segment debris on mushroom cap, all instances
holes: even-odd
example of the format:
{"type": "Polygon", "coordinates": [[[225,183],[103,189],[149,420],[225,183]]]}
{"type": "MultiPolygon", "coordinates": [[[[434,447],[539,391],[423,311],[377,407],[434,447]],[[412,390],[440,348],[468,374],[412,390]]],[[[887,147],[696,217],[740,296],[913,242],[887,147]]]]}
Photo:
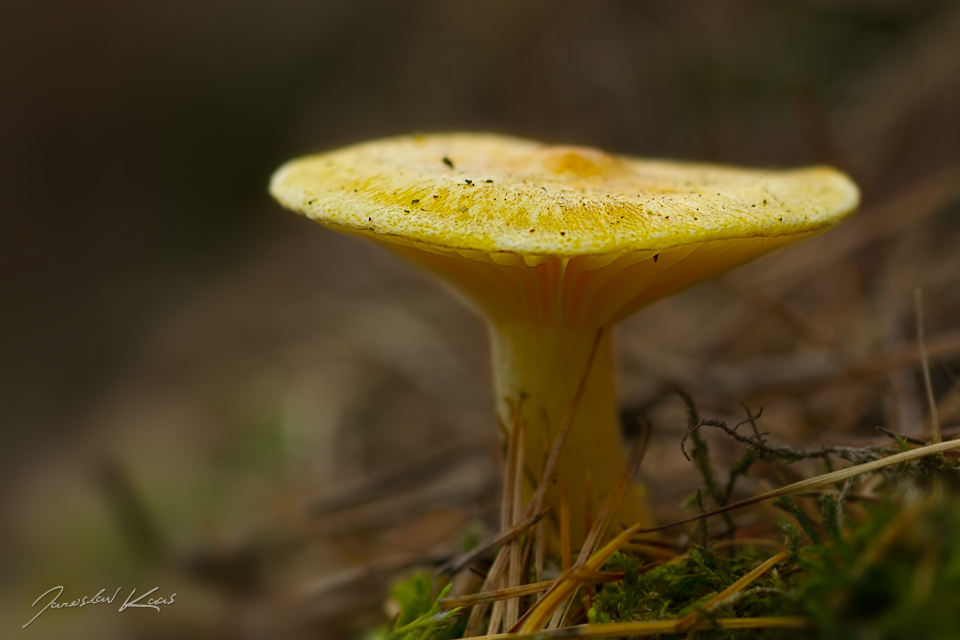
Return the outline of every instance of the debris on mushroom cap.
{"type": "Polygon", "coordinates": [[[844,174],[824,166],[785,171],[736,168],[702,164],[646,160],[611,155],[589,148],[544,145],[533,141],[488,134],[436,134],[374,141],[288,162],[272,177],[271,192],[281,203],[323,223],[347,231],[376,234],[388,241],[393,237],[440,248],[560,256],[661,250],[710,240],[804,235],[833,226],[858,206],[859,190],[844,174]]]}

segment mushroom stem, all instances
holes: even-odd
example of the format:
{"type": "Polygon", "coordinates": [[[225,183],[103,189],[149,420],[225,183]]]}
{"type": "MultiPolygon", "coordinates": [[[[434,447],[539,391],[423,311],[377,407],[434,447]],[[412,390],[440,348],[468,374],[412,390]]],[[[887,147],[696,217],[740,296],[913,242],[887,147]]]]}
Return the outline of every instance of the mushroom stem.
{"type": "MultiPolygon", "coordinates": [[[[582,542],[604,501],[625,470],[625,451],[621,438],[616,400],[615,368],[610,327],[573,327],[558,320],[548,323],[519,320],[491,324],[491,341],[498,416],[504,425],[516,424],[513,413],[519,407],[526,434],[524,446],[528,493],[541,478],[546,459],[569,412],[575,410],[570,428],[560,451],[553,478],[566,483],[569,493],[571,539],[575,547],[582,542]],[[582,381],[583,387],[579,402],[574,409],[573,400],[582,381]]],[[[613,518],[612,523],[651,522],[640,487],[635,485],[635,491],[629,492],[613,518]]],[[[553,482],[547,492],[546,504],[558,506],[560,502],[559,482],[553,482]]]]}

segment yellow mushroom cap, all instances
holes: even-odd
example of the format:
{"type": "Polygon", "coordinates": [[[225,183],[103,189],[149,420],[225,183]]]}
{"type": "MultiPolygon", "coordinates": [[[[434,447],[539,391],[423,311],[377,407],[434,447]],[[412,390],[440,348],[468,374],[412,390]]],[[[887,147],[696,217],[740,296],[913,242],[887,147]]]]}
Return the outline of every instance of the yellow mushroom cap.
{"type": "Polygon", "coordinates": [[[860,193],[847,176],[827,166],[781,171],[638,159],[611,155],[589,148],[545,145],[537,142],[490,134],[440,134],[402,137],[359,144],[335,151],[294,160],[281,167],[272,178],[271,193],[285,206],[341,230],[443,249],[565,257],[657,251],[713,240],[807,235],[835,224],[856,208],[860,193]]]}

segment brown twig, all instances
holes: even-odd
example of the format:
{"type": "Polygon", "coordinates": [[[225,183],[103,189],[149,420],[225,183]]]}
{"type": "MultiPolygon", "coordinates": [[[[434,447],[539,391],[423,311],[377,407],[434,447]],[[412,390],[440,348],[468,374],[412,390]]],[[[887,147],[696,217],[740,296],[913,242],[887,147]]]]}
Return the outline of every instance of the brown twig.
{"type": "Polygon", "coordinates": [[[711,598],[702,608],[696,609],[679,620],[677,626],[677,631],[684,632],[689,631],[703,616],[704,612],[710,612],[714,606],[740,591],[765,573],[775,565],[790,557],[790,551],[783,551],[769,559],[722,591],[711,598]]]}
{"type": "Polygon", "coordinates": [[[571,564],[571,556],[572,552],[571,548],[570,529],[569,502],[569,489],[565,480],[560,479],[560,532],[561,554],[561,567],[563,572],[569,571],[571,564]]]}
{"type": "Polygon", "coordinates": [[[635,530],[639,534],[656,532],[741,508],[784,495],[806,491],[825,486],[880,469],[885,467],[952,450],[960,449],[960,440],[953,440],[916,449],[891,456],[811,478],[743,500],[694,516],[655,527],[635,530]]]}
{"type": "MultiPolygon", "coordinates": [[[[546,631],[533,631],[482,636],[475,640],[548,640],[556,638],[608,638],[670,634],[677,632],[678,620],[598,624],[594,625],[583,625],[546,631]]],[[[690,631],[703,630],[718,627],[727,630],[773,628],[790,629],[802,629],[810,626],[810,621],[805,617],[783,617],[727,618],[701,621],[691,627],[690,631]]]]}
{"type": "Polygon", "coordinates": [[[914,291],[914,296],[917,331],[917,342],[921,363],[930,415],[930,423],[933,443],[942,443],[942,436],[937,404],[932,387],[929,364],[925,345],[922,289],[918,287],[914,291]]]}
{"type": "Polygon", "coordinates": [[[598,571],[609,558],[614,553],[630,541],[631,537],[640,531],[640,524],[635,524],[627,529],[602,548],[594,553],[582,566],[576,566],[568,572],[561,576],[547,594],[531,607],[520,622],[520,628],[516,630],[521,633],[542,630],[544,626],[553,615],[579,587],[580,583],[577,577],[578,570],[584,568],[594,572],[598,571]]]}
{"type": "Polygon", "coordinates": [[[531,527],[538,524],[550,510],[549,507],[504,531],[480,543],[472,550],[449,560],[435,570],[434,574],[438,575],[446,573],[453,574],[457,573],[481,555],[490,549],[514,539],[531,527]]]}
{"type": "MultiPolygon", "coordinates": [[[[438,602],[440,607],[447,610],[459,607],[467,607],[486,602],[520,597],[546,591],[555,584],[556,580],[550,580],[487,592],[483,592],[456,597],[444,598],[438,602]]],[[[624,575],[622,572],[599,572],[592,574],[587,571],[577,576],[584,582],[602,583],[622,580],[624,575]]]]}
{"type": "Polygon", "coordinates": [[[542,505],[561,450],[579,407],[590,371],[598,350],[603,334],[604,329],[602,328],[597,331],[587,362],[572,399],[570,407],[566,414],[547,459],[541,480],[527,506],[525,515],[529,515],[542,509],[542,505]]]}
{"type": "MultiPolygon", "coordinates": [[[[515,457],[514,484],[513,489],[511,523],[517,522],[521,519],[524,454],[524,445],[523,424],[521,420],[517,426],[519,433],[516,440],[517,448],[517,453],[515,457]]],[[[521,562],[523,555],[519,538],[514,538],[509,541],[510,565],[506,587],[511,588],[520,586],[525,563],[521,562]]],[[[506,600],[503,626],[508,629],[514,625],[519,617],[519,598],[506,600]]]]}
{"type": "MultiPolygon", "coordinates": [[[[513,495],[513,481],[523,481],[513,477],[516,468],[517,444],[523,399],[521,396],[514,408],[511,428],[508,434],[508,442],[501,505],[501,531],[510,530],[513,511],[512,507],[513,495]]],[[[481,587],[481,591],[488,591],[499,587],[505,572],[509,571],[509,545],[504,545],[500,549],[481,587]]],[[[464,638],[479,635],[488,607],[486,603],[472,609],[466,628],[464,638]]],[[[499,626],[503,612],[503,602],[497,601],[494,606],[488,626],[488,634],[493,633],[499,626]]]]}
{"type": "MultiPolygon", "coordinates": [[[[606,498],[596,519],[590,529],[578,556],[575,566],[584,566],[587,560],[598,542],[603,538],[609,526],[612,514],[616,512],[622,502],[638,471],[649,446],[650,427],[644,424],[628,455],[624,471],[606,498]]],[[[567,600],[561,614],[552,620],[548,628],[560,627],[568,615],[575,599],[576,589],[567,600]]]]}

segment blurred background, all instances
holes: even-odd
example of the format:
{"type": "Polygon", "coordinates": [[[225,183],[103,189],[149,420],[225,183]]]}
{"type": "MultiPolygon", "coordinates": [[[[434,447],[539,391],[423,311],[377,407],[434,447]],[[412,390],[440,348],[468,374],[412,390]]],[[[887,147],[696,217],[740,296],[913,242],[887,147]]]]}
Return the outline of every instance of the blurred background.
{"type": "MultiPolygon", "coordinates": [[[[960,4],[948,0],[626,1],[218,1],[144,3],[7,0],[0,7],[0,323],[0,474],[0,626],[19,638],[351,638],[386,620],[386,584],[412,567],[444,557],[497,527],[498,458],[483,325],[437,284],[378,249],[281,210],[265,193],[270,172],[287,158],[386,135],[449,130],[491,131],[627,154],[773,167],[827,162],[849,172],[863,189],[862,213],[841,228],[651,307],[623,325],[618,339],[626,431],[641,417],[654,424],[653,450],[641,473],[666,520],[699,483],[678,447],[687,422],[672,387],[689,390],[706,416],[735,421],[764,406],[761,427],[780,443],[868,442],[878,426],[923,438],[926,406],[916,347],[915,287],[922,287],[933,387],[947,428],[960,420],[960,4]],[[37,596],[61,584],[64,602],[121,587],[177,599],[160,613],[103,605],[47,611],[25,630],[37,596]]],[[[729,443],[715,442],[718,463],[739,454],[729,443]]],[[[764,488],[761,469],[746,490],[764,488]]]]}

